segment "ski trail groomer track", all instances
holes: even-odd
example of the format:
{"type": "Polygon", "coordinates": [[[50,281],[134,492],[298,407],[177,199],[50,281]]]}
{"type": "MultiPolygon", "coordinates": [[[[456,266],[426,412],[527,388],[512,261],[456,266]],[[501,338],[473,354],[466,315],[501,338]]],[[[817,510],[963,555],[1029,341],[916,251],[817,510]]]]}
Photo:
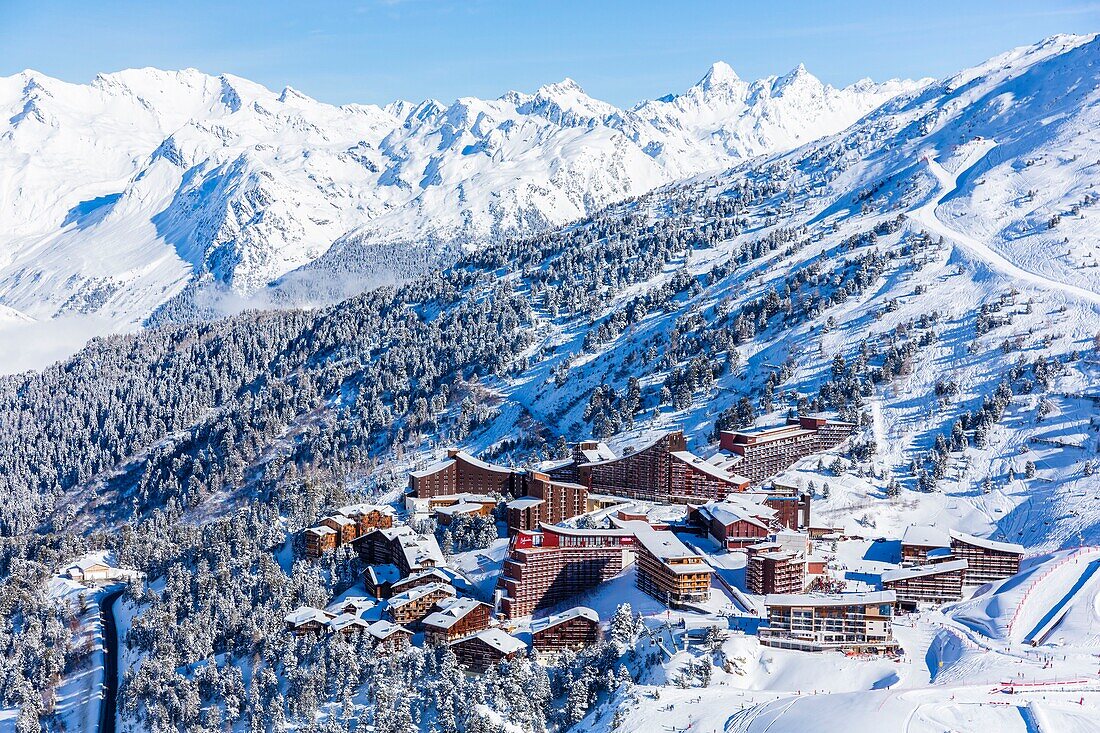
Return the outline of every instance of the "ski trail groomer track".
{"type": "Polygon", "coordinates": [[[986,244],[971,236],[952,227],[938,215],[937,208],[958,189],[958,179],[981,163],[996,146],[993,142],[982,153],[964,160],[956,173],[948,172],[929,152],[923,159],[938,183],[938,189],[931,194],[927,202],[911,212],[911,218],[919,222],[930,232],[957,243],[979,257],[990,266],[1015,279],[1032,283],[1048,290],[1059,290],[1074,298],[1091,304],[1095,307],[1100,307],[1100,294],[1084,288],[1066,283],[1023,269],[986,244]]]}

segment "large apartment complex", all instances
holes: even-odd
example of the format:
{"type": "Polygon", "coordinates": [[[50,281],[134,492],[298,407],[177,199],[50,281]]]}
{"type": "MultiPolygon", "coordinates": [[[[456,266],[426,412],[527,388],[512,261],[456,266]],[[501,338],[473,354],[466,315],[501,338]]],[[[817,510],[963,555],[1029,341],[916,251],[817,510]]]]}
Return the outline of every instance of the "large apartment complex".
{"type": "Polygon", "coordinates": [[[803,457],[833,448],[849,437],[856,426],[852,423],[829,420],[823,417],[809,416],[789,419],[786,425],[766,429],[746,431],[723,431],[720,435],[720,448],[741,458],[731,467],[752,482],[757,483],[786,469],[803,457]]]}
{"type": "Polygon", "coordinates": [[[409,474],[409,491],[419,499],[464,493],[484,495],[489,494],[504,495],[521,493],[523,472],[482,461],[463,451],[449,450],[447,459],[409,474]]]}
{"type": "Polygon", "coordinates": [[[632,533],[636,540],[636,584],[639,589],[671,606],[678,606],[705,602],[709,599],[713,570],[701,554],[691,550],[671,532],[655,530],[645,521],[633,520],[625,521],[612,518],[613,524],[632,533]]]}
{"type": "Polygon", "coordinates": [[[498,584],[501,614],[510,618],[525,616],[591,589],[615,576],[633,559],[634,537],[631,532],[623,529],[583,530],[562,528],[543,524],[539,531],[520,530],[510,539],[509,550],[498,584]]]}
{"type": "Polygon", "coordinates": [[[921,604],[939,604],[961,600],[963,593],[963,579],[969,563],[965,560],[951,560],[926,565],[901,568],[885,572],[880,576],[883,589],[895,592],[897,598],[896,603],[899,609],[912,610],[921,604]]]}
{"type": "Polygon", "coordinates": [[[778,542],[765,542],[747,547],[746,586],[749,592],[759,595],[778,594],[798,594],[804,590],[806,579],[806,559],[803,554],[786,549],[778,542]]]}
{"type": "Polygon", "coordinates": [[[588,489],[580,484],[552,479],[548,474],[539,472],[529,472],[525,482],[525,496],[510,501],[507,506],[507,516],[509,533],[513,535],[516,531],[537,529],[541,523],[556,524],[570,518],[578,516],[587,511],[588,489]]]}
{"type": "Polygon", "coordinates": [[[963,585],[978,585],[1008,578],[1018,573],[1025,550],[1021,545],[982,538],[954,530],[946,531],[930,526],[912,525],[904,532],[901,543],[901,556],[904,563],[926,564],[965,559],[967,566],[962,572],[963,585]]]}
{"type": "Polygon", "coordinates": [[[886,652],[897,648],[892,631],[893,610],[896,597],[893,591],[876,591],[865,593],[826,594],[786,594],[765,596],[765,603],[768,613],[768,625],[759,630],[760,643],[767,646],[808,651],[834,650],[864,652],[886,652]]]}

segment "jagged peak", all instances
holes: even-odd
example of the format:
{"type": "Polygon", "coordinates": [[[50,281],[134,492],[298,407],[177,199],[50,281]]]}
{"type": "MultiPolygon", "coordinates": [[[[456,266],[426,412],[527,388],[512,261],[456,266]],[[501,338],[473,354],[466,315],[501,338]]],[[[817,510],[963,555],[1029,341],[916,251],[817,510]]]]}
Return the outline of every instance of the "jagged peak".
{"type": "Polygon", "coordinates": [[[711,66],[708,71],[696,85],[701,88],[708,91],[713,88],[732,85],[741,81],[741,79],[730,65],[723,61],[716,61],[711,66]]]}
{"type": "Polygon", "coordinates": [[[577,82],[571,78],[566,77],[560,81],[544,85],[539,88],[536,92],[536,96],[548,97],[552,97],[563,94],[576,94],[588,96],[577,82]]]}

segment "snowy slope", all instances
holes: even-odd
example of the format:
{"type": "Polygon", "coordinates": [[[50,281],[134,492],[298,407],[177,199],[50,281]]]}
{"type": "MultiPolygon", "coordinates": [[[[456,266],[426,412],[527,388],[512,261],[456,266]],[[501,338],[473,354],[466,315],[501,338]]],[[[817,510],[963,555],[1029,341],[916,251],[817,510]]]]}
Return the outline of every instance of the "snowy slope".
{"type": "Polygon", "coordinates": [[[572,79],[542,87],[532,94],[510,92],[495,100],[463,98],[447,105],[436,102],[333,106],[317,102],[289,87],[277,93],[235,76],[143,69],[100,75],[88,85],[69,84],[29,70],[0,80],[0,275],[0,303],[41,321],[67,314],[94,314],[130,328],[193,281],[214,282],[242,295],[316,259],[336,241],[413,246],[471,245],[504,235],[530,232],[577,218],[602,206],[694,173],[719,170],[750,156],[781,150],[843,128],[893,95],[916,88],[916,82],[858,83],[841,91],[823,84],[800,68],[786,76],[745,84],[722,63],[684,94],[622,110],[588,96],[572,79]]]}

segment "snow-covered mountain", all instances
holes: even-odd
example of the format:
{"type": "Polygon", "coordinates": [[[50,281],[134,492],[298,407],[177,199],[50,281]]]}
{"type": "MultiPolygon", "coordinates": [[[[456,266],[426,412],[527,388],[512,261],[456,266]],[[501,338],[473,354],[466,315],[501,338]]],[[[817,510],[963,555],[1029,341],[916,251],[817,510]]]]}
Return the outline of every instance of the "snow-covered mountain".
{"type": "Polygon", "coordinates": [[[320,103],[289,87],[277,93],[235,76],[143,69],[100,75],[88,85],[69,84],[31,71],[0,79],[0,266],[0,304],[37,320],[89,313],[130,328],[194,281],[217,283],[242,296],[323,255],[334,243],[429,248],[415,259],[431,263],[433,250],[457,244],[470,247],[507,235],[537,231],[686,176],[725,168],[750,156],[783,150],[843,128],[891,97],[919,86],[919,81],[859,82],[842,90],[821,83],[801,67],[784,76],[745,83],[725,64],[717,64],[689,91],[624,110],[592,98],[570,79],[528,93],[510,92],[495,100],[463,98],[448,105],[437,102],[334,106],[320,103]]]}

